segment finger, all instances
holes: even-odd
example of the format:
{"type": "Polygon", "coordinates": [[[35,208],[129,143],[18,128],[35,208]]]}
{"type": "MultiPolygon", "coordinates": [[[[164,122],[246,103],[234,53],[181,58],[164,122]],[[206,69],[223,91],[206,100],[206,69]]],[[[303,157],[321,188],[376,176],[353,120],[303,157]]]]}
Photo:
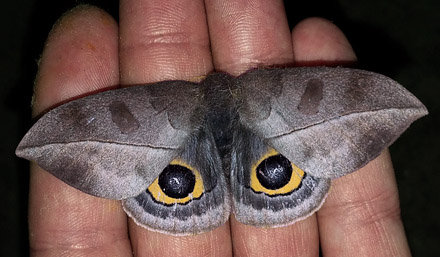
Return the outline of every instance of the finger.
{"type": "Polygon", "coordinates": [[[225,1],[217,0],[206,0],[206,5],[214,65],[216,70],[228,72],[232,74],[239,74],[254,66],[265,65],[291,63],[293,59],[289,28],[286,20],[284,9],[283,2],[279,0],[271,1],[255,0],[249,1],[229,0],[225,1]]]}
{"type": "Polygon", "coordinates": [[[306,64],[321,65],[330,64],[339,65],[347,62],[352,63],[356,61],[356,56],[350,44],[343,33],[332,23],[322,18],[310,18],[302,21],[296,25],[292,32],[292,38],[295,60],[298,65],[306,64]]]}
{"type": "MultiPolygon", "coordinates": [[[[387,149],[383,154],[358,171],[334,181],[328,198],[318,214],[319,229],[322,249],[324,255],[333,256],[409,256],[409,251],[399,213],[398,193],[391,162],[387,149]]],[[[295,29],[293,34],[296,57],[301,61],[310,62],[318,61],[324,63],[329,61],[337,63],[352,62],[356,60],[355,54],[342,32],[334,25],[326,20],[314,18],[301,22],[295,29]]]]}
{"type": "MultiPolygon", "coordinates": [[[[99,198],[87,195],[67,185],[33,163],[31,169],[29,208],[30,250],[32,256],[131,256],[131,250],[127,234],[126,218],[119,202],[99,198]]],[[[80,6],[64,15],[56,24],[50,34],[43,52],[36,81],[33,108],[34,116],[56,104],[93,91],[118,84],[118,30],[115,21],[108,15],[99,9],[88,6],[80,6]]]]}
{"type": "Polygon", "coordinates": [[[352,256],[411,256],[401,220],[397,187],[389,153],[386,149],[380,156],[358,171],[334,181],[332,189],[327,201],[318,213],[320,236],[322,240],[322,249],[325,255],[352,256]]]}
{"type": "Polygon", "coordinates": [[[120,5],[120,49],[121,83],[126,84],[132,84],[159,81],[170,79],[192,79],[196,76],[205,75],[212,70],[212,62],[209,45],[209,40],[204,9],[203,1],[199,0],[192,1],[188,0],[182,1],[138,0],[123,0],[120,5]]]}
{"type": "MultiPolygon", "coordinates": [[[[213,69],[209,46],[209,40],[203,1],[199,0],[171,1],[144,1],[121,1],[120,12],[120,51],[121,79],[123,84],[136,84],[169,79],[192,79],[197,76],[205,75],[213,69]]],[[[229,225],[226,224],[210,232],[194,236],[179,237],[166,235],[146,230],[136,224],[130,219],[130,234],[135,256],[228,256],[231,251],[229,225]]]]}
{"type": "MultiPolygon", "coordinates": [[[[267,1],[263,0],[249,1],[227,1],[211,0],[206,2],[209,28],[215,68],[224,71],[234,74],[242,73],[252,67],[263,65],[291,63],[293,59],[292,43],[282,1],[267,1]]],[[[231,222],[234,255],[239,256],[316,256],[319,250],[318,233],[315,215],[290,226],[279,228],[258,228],[241,224],[232,217],[231,222]]]]}

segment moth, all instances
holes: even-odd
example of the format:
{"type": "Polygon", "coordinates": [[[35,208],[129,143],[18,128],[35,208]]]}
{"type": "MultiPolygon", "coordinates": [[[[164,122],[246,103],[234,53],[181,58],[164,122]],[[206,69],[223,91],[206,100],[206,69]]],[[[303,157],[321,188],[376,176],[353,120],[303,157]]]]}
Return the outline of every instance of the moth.
{"type": "Polygon", "coordinates": [[[199,83],[184,81],[167,81],[102,92],[69,102],[50,111],[40,118],[23,138],[16,151],[17,156],[36,162],[44,169],[71,186],[94,196],[122,200],[124,210],[138,224],[148,229],[175,235],[197,234],[214,229],[224,223],[232,211],[239,222],[256,226],[269,227],[284,226],[306,218],[320,208],[330,188],[331,180],[348,174],[362,167],[380,154],[382,150],[395,141],[413,121],[427,114],[427,110],[419,100],[396,82],[382,75],[357,69],[320,67],[298,67],[294,68],[255,69],[236,77],[223,73],[213,73],[199,83]]]}

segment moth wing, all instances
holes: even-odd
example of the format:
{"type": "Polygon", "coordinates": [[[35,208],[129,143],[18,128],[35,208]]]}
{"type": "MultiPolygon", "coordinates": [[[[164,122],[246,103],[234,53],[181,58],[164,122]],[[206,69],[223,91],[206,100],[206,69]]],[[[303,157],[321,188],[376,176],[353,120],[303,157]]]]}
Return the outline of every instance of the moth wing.
{"type": "MultiPolygon", "coordinates": [[[[230,193],[220,157],[213,138],[210,127],[202,126],[196,131],[191,136],[184,146],[179,154],[171,164],[180,168],[188,169],[188,173],[184,173],[185,178],[191,177],[189,170],[195,175],[194,186],[189,187],[188,195],[183,195],[178,198],[170,194],[166,185],[156,186],[159,182],[162,174],[157,177],[160,177],[156,181],[140,194],[123,200],[123,206],[128,215],[133,218],[136,223],[148,229],[174,235],[188,235],[197,234],[211,230],[220,226],[228,220],[230,213],[230,193]]],[[[166,180],[170,185],[175,183],[175,177],[171,180],[166,180]]],[[[183,185],[187,182],[186,179],[181,181],[177,184],[183,185]]]]}
{"type": "Polygon", "coordinates": [[[270,146],[266,144],[265,140],[245,127],[238,126],[234,136],[235,145],[231,155],[231,187],[235,218],[242,223],[262,227],[277,227],[291,224],[308,217],[321,207],[329,191],[331,180],[327,178],[319,178],[305,172],[270,146]]]}
{"type": "Polygon", "coordinates": [[[273,147],[302,169],[316,177],[336,178],[357,170],[379,155],[382,150],[394,142],[409,126],[415,120],[427,114],[427,110],[420,101],[395,81],[382,75],[366,71],[346,68],[303,67],[280,69],[256,70],[244,74],[237,79],[238,98],[241,103],[239,110],[239,116],[244,125],[265,139],[273,147]]]}
{"type": "Polygon", "coordinates": [[[195,113],[199,110],[198,101],[198,87],[192,83],[181,81],[169,81],[143,86],[138,86],[103,92],[66,103],[50,111],[38,120],[21,141],[16,151],[17,156],[36,162],[43,168],[68,184],[86,193],[105,198],[121,199],[137,195],[148,186],[176,155],[178,150],[188,137],[194,126],[198,126],[195,113]]]}

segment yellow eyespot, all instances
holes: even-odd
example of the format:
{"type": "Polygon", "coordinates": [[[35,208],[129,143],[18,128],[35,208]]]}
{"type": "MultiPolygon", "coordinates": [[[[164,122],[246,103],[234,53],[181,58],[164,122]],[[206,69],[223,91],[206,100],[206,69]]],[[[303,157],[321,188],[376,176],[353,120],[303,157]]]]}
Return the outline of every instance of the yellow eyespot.
{"type": "Polygon", "coordinates": [[[272,196],[289,194],[298,188],[301,184],[301,182],[305,174],[304,171],[292,163],[285,157],[273,149],[270,149],[252,166],[250,184],[251,188],[256,192],[260,192],[272,196]]]}
{"type": "Polygon", "coordinates": [[[186,204],[194,199],[197,199],[201,197],[204,191],[203,180],[198,170],[182,161],[184,160],[176,159],[169,164],[147,189],[147,190],[157,202],[167,205],[182,204],[186,204]]]}

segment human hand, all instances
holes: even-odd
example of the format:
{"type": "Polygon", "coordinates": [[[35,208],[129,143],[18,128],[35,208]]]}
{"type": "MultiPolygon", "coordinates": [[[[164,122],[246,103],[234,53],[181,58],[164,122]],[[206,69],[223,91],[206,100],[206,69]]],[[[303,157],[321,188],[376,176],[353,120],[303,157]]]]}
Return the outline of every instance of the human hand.
{"type": "MultiPolygon", "coordinates": [[[[132,85],[171,79],[190,79],[218,70],[237,75],[255,66],[289,63],[308,64],[335,64],[355,61],[356,57],[344,35],[333,24],[321,19],[308,19],[299,24],[290,33],[281,1],[254,0],[252,5],[245,1],[184,0],[171,2],[134,0],[121,2],[119,30],[113,19],[99,9],[88,6],[78,7],[61,18],[49,36],[42,58],[36,82],[34,104],[34,116],[58,103],[115,85],[132,85]]],[[[35,256],[203,256],[318,256],[320,245],[324,256],[405,256],[410,255],[399,213],[398,194],[389,154],[386,150],[382,155],[360,170],[334,181],[329,197],[319,212],[304,220],[283,228],[258,228],[238,223],[232,216],[229,222],[210,232],[194,236],[176,237],[145,230],[126,217],[119,202],[90,196],[67,185],[33,164],[31,170],[29,217],[31,253],[35,256]]]]}

